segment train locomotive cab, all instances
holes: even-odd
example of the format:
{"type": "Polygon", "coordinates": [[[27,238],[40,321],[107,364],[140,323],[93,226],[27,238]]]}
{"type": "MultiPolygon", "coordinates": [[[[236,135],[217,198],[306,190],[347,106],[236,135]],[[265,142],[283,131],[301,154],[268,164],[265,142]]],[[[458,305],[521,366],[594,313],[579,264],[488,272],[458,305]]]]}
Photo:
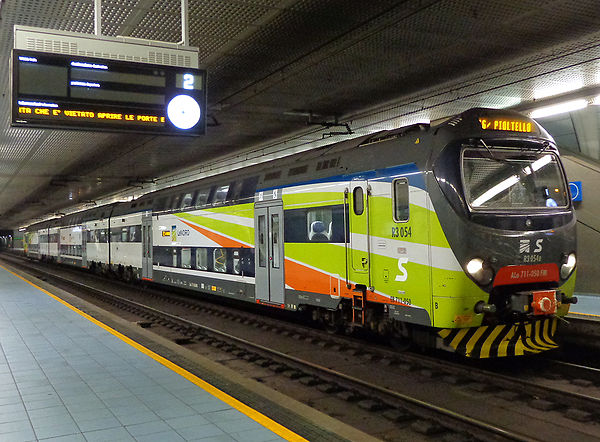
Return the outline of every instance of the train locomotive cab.
{"type": "MultiPolygon", "coordinates": [[[[441,140],[451,140],[441,145],[433,164],[433,177],[441,191],[437,198],[431,196],[442,228],[458,262],[470,282],[463,284],[463,310],[439,332],[444,346],[470,357],[489,357],[537,353],[558,347],[553,339],[559,318],[568,312],[569,304],[577,302],[573,296],[576,261],[575,217],[564,170],[555,143],[545,130],[534,121],[516,112],[474,108],[443,124],[438,130],[441,140]]],[[[459,299],[462,294],[452,294],[459,299]]]]}

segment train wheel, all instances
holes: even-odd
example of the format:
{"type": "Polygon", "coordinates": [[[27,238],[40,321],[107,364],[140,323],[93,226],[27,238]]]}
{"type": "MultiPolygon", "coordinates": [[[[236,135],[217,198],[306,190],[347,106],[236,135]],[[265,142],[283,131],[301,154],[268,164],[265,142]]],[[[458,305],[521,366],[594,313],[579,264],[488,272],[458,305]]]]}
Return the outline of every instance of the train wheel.
{"type": "Polygon", "coordinates": [[[333,335],[335,334],[339,334],[341,333],[343,329],[343,325],[341,323],[337,322],[326,322],[325,324],[325,328],[326,332],[333,335]]]}
{"type": "Polygon", "coordinates": [[[329,334],[335,334],[340,333],[343,323],[343,319],[340,310],[331,310],[320,308],[315,308],[312,312],[312,320],[319,323],[329,334]]]}
{"type": "Polygon", "coordinates": [[[406,351],[411,347],[412,343],[410,336],[410,331],[407,326],[403,323],[398,321],[394,321],[393,329],[390,334],[388,339],[391,346],[395,349],[399,351],[406,351]]]}
{"type": "Polygon", "coordinates": [[[401,351],[406,351],[410,348],[412,343],[409,339],[404,337],[393,336],[389,338],[389,342],[392,347],[396,350],[401,351]]]}

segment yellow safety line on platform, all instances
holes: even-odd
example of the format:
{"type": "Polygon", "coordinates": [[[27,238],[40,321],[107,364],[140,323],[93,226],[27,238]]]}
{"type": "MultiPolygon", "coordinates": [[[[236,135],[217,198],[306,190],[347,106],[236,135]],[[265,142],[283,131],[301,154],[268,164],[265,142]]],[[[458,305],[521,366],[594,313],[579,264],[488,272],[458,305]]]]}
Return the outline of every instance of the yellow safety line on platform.
{"type": "Polygon", "coordinates": [[[61,303],[67,307],[110,333],[168,368],[177,373],[196,385],[229,405],[283,438],[290,441],[308,441],[290,430],[217,388],[196,376],[188,371],[140,344],[89,315],[68,303],[59,297],[38,286],[32,282],[0,265],[1,268],[12,274],[61,303]]]}
{"type": "Polygon", "coordinates": [[[585,316],[600,317],[600,315],[596,314],[586,313],[573,312],[569,312],[569,314],[580,315],[585,316]]]}

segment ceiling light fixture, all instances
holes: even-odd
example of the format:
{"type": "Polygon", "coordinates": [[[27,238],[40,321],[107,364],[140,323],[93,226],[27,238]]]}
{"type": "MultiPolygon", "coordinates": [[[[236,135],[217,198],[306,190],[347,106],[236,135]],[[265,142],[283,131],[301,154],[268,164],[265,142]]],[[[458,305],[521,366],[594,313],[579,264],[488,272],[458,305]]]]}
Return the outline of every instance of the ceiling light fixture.
{"type": "Polygon", "coordinates": [[[540,89],[534,90],[534,99],[537,100],[563,94],[581,89],[584,85],[582,80],[577,80],[563,83],[555,84],[549,87],[545,87],[540,89]]]}
{"type": "Polygon", "coordinates": [[[588,99],[577,99],[569,101],[539,108],[529,112],[529,116],[532,118],[541,118],[560,114],[577,110],[582,109],[588,106],[588,99]]]}

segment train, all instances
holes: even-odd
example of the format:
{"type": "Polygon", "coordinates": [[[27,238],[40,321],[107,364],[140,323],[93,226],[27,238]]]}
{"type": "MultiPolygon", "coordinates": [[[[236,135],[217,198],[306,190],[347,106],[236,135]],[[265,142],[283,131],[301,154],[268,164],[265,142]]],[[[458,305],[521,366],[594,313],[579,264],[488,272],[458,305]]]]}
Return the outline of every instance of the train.
{"type": "Polygon", "coordinates": [[[147,194],[135,200],[107,205],[30,225],[24,233],[24,251],[30,257],[116,275],[127,280],[147,281],[305,314],[332,330],[367,330],[397,343],[409,342],[478,359],[535,354],[556,348],[557,324],[573,304],[576,273],[576,221],[568,185],[557,147],[551,136],[533,119],[512,110],[473,108],[434,125],[418,124],[369,134],[147,194]]]}

